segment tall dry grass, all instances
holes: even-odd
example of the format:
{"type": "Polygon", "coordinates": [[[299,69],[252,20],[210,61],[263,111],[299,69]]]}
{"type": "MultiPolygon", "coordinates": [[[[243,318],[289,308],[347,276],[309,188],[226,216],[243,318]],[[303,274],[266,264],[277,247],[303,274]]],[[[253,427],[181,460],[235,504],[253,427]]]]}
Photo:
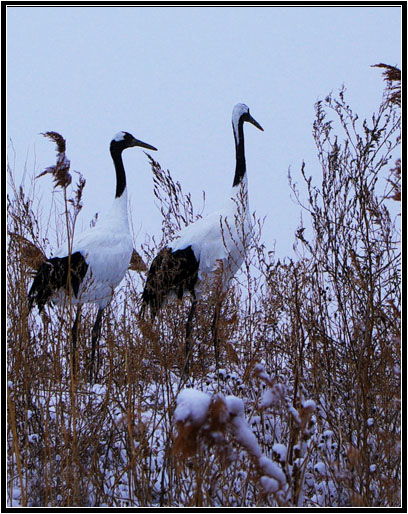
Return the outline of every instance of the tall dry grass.
{"type": "MultiPolygon", "coordinates": [[[[47,234],[56,225],[60,241],[67,235],[66,223],[57,222],[64,206],[72,229],[78,207],[77,185],[65,183],[49,212],[40,212],[34,189],[31,195],[13,183],[13,170],[9,169],[7,297],[8,317],[7,373],[8,441],[7,504],[17,506],[341,506],[397,506],[401,504],[400,402],[401,284],[399,220],[392,219],[389,206],[400,199],[401,168],[397,153],[400,140],[399,84],[395,69],[385,68],[387,84],[382,103],[370,120],[361,121],[348,104],[345,90],[317,103],[313,132],[322,172],[321,180],[310,177],[304,164],[299,175],[308,188],[304,199],[291,176],[291,186],[311,227],[300,226],[295,235],[297,257],[278,262],[262,240],[262,221],[253,216],[254,236],[241,271],[223,300],[219,332],[221,369],[215,370],[211,333],[212,314],[217,298],[213,290],[207,290],[198,306],[193,334],[194,346],[189,380],[183,379],[185,323],[190,300],[168,304],[154,324],[140,317],[143,264],[128,273],[104,316],[99,363],[99,383],[91,387],[87,382],[91,329],[97,308],[90,305],[83,307],[79,336],[78,374],[72,373],[70,331],[73,319],[69,306],[47,307],[42,315],[28,311],[27,293],[36,265],[52,250],[47,234]],[[188,386],[204,394],[209,406],[202,421],[174,416],[182,390],[188,386]],[[244,411],[237,410],[236,398],[243,400],[244,411]]],[[[164,219],[161,237],[146,239],[140,250],[143,261],[149,264],[159,248],[173,237],[176,231],[201,215],[170,173],[149,157],[154,177],[154,193],[164,219]]]]}

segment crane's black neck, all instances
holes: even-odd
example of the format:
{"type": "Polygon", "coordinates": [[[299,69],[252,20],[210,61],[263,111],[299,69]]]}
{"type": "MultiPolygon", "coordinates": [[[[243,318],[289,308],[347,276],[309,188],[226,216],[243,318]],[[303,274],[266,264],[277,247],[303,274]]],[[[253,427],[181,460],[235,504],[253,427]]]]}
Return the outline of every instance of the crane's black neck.
{"type": "Polygon", "coordinates": [[[121,197],[126,187],[126,176],[122,158],[122,154],[123,148],[119,145],[115,145],[111,144],[110,151],[114,163],[116,174],[116,191],[115,198],[121,197]]]}
{"type": "Polygon", "coordinates": [[[233,187],[238,186],[241,182],[245,175],[246,171],[245,151],[244,144],[244,136],[243,125],[244,121],[241,117],[238,122],[237,131],[234,126],[234,132],[236,152],[236,166],[233,184],[233,187]]]}

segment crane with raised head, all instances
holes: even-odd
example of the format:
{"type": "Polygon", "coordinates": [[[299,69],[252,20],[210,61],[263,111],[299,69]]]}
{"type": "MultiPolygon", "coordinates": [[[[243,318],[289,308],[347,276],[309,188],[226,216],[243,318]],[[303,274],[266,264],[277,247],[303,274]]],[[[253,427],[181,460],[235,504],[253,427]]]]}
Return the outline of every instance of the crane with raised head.
{"type": "Polygon", "coordinates": [[[126,149],[137,146],[152,150],[158,149],[137,139],[127,132],[122,131],[115,135],[110,144],[110,151],[116,174],[116,186],[115,197],[111,208],[92,228],[78,235],[74,234],[70,252],[67,243],[63,244],[52,258],[45,260],[38,269],[28,294],[30,310],[36,303],[40,312],[48,302],[57,304],[68,300],[78,305],[75,319],[72,329],[72,341],[73,363],[75,361],[79,319],[82,303],[94,303],[99,307],[92,331],[90,368],[89,375],[91,383],[94,379],[93,372],[96,347],[100,336],[103,311],[111,300],[115,289],[123,279],[130,263],[133,247],[128,217],[128,206],[125,170],[121,153],[126,149]]]}
{"type": "MultiPolygon", "coordinates": [[[[191,293],[192,301],[186,325],[186,363],[184,369],[188,372],[191,341],[192,323],[204,280],[209,279],[217,282],[217,290],[226,291],[230,281],[242,264],[251,235],[251,227],[248,203],[248,193],[243,126],[246,121],[263,131],[261,126],[251,115],[247,105],[240,103],[233,108],[232,123],[235,145],[236,163],[232,191],[224,208],[192,223],[180,231],[174,240],[162,249],[154,259],[150,267],[142,296],[143,303],[142,313],[148,305],[153,320],[169,297],[176,297],[180,299],[187,293],[191,293]]],[[[221,300],[216,301],[212,325],[212,334],[217,368],[219,359],[218,330],[218,322],[221,306],[221,300]]]]}

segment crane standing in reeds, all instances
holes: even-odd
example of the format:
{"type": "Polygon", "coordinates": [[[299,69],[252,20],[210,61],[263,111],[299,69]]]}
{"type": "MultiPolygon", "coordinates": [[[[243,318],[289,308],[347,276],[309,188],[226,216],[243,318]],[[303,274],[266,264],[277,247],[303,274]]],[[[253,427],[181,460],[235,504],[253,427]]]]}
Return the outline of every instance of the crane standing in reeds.
{"type": "MultiPolygon", "coordinates": [[[[191,347],[191,339],[192,323],[204,278],[208,277],[218,283],[221,291],[225,291],[231,279],[239,269],[244,259],[247,245],[251,236],[251,227],[248,204],[248,186],[247,182],[243,126],[244,122],[249,122],[259,129],[264,130],[251,115],[247,106],[241,103],[234,106],[232,117],[232,124],[235,141],[236,163],[232,192],[224,208],[192,223],[178,233],[175,240],[160,251],[151,264],[142,296],[143,301],[142,314],[148,305],[153,319],[171,295],[181,299],[185,293],[190,293],[193,298],[186,325],[186,343],[185,347],[186,357],[185,371],[188,372],[191,347]]],[[[217,368],[219,363],[218,320],[220,313],[221,301],[217,298],[212,325],[212,334],[217,368]]]]}
{"type": "Polygon", "coordinates": [[[128,207],[126,183],[126,175],[121,153],[127,148],[138,146],[152,150],[157,148],[142,142],[127,132],[119,132],[110,142],[110,150],[116,173],[116,190],[114,202],[108,213],[98,221],[96,225],[61,246],[53,257],[44,261],[38,269],[28,294],[30,310],[36,303],[40,313],[47,302],[60,303],[67,300],[79,306],[72,329],[72,340],[73,362],[75,362],[79,318],[82,303],[94,303],[99,307],[92,331],[92,341],[89,380],[94,381],[94,364],[96,347],[100,336],[103,311],[111,300],[115,289],[123,279],[130,263],[133,248],[128,217],[128,207]]]}

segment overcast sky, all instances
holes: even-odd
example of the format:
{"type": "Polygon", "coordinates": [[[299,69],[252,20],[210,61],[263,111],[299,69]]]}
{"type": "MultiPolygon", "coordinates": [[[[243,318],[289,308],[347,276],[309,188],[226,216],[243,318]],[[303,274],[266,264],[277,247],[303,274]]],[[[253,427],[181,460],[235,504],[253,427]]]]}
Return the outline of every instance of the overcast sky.
{"type": "MultiPolygon", "coordinates": [[[[8,79],[8,137],[15,149],[15,172],[18,182],[22,179],[25,162],[28,174],[37,173],[55,162],[55,145],[38,134],[51,130],[60,132],[67,139],[67,153],[72,169],[80,171],[87,180],[80,226],[86,227],[95,213],[109,206],[114,195],[115,179],[109,148],[111,137],[120,130],[129,131],[136,137],[159,148],[154,156],[201,206],[201,190],[207,191],[206,213],[221,206],[231,188],[234,169],[234,143],[231,125],[232,107],[239,102],[247,103],[255,119],[265,128],[263,133],[250,125],[245,126],[247,165],[251,207],[260,217],[267,216],[264,235],[267,246],[275,244],[278,256],[292,255],[293,234],[299,222],[300,209],[291,198],[287,177],[288,167],[298,181],[301,162],[305,160],[308,173],[318,176],[314,144],[311,133],[315,102],[345,84],[351,106],[362,116],[370,116],[381,100],[383,85],[381,70],[369,66],[380,62],[400,66],[400,8],[394,7],[72,7],[8,7],[7,75],[8,79]]],[[[152,178],[146,156],[138,149],[129,149],[124,154],[133,219],[137,232],[136,249],[147,233],[158,236],[162,222],[152,192],[152,178]]],[[[39,180],[43,203],[50,201],[52,185],[50,176],[39,180]]]]}

